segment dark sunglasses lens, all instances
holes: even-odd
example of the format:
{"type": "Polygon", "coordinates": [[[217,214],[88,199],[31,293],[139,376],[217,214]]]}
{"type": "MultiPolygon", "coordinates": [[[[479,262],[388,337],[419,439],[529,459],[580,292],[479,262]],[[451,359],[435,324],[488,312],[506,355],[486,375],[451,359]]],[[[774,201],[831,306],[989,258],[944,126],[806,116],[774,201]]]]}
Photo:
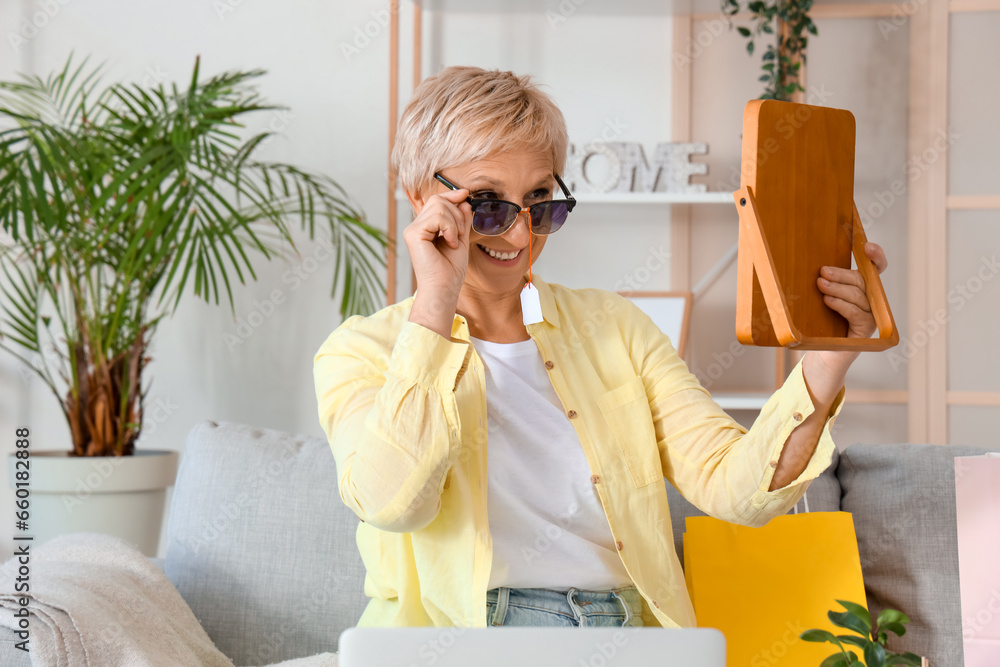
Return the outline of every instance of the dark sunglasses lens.
{"type": "Polygon", "coordinates": [[[483,202],[478,204],[473,215],[473,229],[477,232],[484,235],[497,235],[503,233],[510,225],[511,219],[517,215],[514,207],[507,203],[499,202],[483,202]]]}
{"type": "Polygon", "coordinates": [[[543,235],[552,233],[556,231],[562,226],[566,219],[568,214],[568,206],[562,202],[542,202],[532,207],[532,228],[535,234],[543,235]]]}

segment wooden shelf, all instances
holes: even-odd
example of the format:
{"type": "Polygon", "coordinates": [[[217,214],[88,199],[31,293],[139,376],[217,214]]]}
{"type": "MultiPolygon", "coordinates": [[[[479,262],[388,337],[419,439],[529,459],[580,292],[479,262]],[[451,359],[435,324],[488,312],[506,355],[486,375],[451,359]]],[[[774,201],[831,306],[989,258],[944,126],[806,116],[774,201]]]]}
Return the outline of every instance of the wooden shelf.
{"type": "MultiPolygon", "coordinates": [[[[735,206],[732,194],[728,192],[714,192],[691,193],[647,192],[621,193],[582,193],[574,196],[579,203],[596,204],[726,204],[735,206]]],[[[403,190],[396,190],[396,200],[406,202],[407,198],[403,190]]]]}
{"type": "Polygon", "coordinates": [[[442,11],[456,13],[494,13],[503,14],[524,13],[543,14],[547,11],[562,13],[567,17],[576,13],[596,15],[631,15],[670,16],[677,13],[687,13],[695,9],[702,11],[718,10],[718,3],[695,2],[693,7],[691,1],[677,2],[658,0],[627,0],[611,3],[580,2],[564,3],[573,9],[568,11],[556,0],[541,2],[537,0],[422,0],[424,9],[432,11],[442,11]]]}

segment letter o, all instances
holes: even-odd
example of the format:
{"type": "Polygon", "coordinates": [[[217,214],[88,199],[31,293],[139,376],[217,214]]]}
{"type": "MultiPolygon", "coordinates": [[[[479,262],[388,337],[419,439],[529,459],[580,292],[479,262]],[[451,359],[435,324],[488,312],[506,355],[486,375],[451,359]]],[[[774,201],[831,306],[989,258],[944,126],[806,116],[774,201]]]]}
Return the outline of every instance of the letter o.
{"type": "Polygon", "coordinates": [[[307,257],[302,263],[302,267],[309,273],[315,272],[318,267],[317,261],[312,257],[307,257]]]}

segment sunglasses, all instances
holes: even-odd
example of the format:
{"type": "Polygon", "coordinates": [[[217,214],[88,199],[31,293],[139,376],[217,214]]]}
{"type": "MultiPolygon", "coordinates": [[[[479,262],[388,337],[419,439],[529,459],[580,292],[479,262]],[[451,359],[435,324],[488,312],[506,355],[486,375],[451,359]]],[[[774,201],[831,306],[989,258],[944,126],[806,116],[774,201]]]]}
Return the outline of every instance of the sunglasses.
{"type": "MultiPolygon", "coordinates": [[[[541,236],[553,233],[563,225],[569,212],[573,210],[576,202],[559,176],[554,174],[556,180],[567,199],[561,200],[549,200],[537,203],[525,208],[512,202],[490,198],[477,198],[469,197],[465,200],[471,205],[473,214],[472,229],[483,236],[499,236],[508,231],[522,211],[528,211],[532,234],[541,236]]],[[[452,190],[461,189],[437,173],[433,176],[439,181],[452,190]]]]}

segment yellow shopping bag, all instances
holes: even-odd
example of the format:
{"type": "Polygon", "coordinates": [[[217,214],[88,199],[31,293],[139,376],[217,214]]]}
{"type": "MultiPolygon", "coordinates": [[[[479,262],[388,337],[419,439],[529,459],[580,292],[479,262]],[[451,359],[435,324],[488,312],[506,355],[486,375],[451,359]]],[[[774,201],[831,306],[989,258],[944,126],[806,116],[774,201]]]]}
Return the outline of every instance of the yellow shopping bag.
{"type": "Polygon", "coordinates": [[[775,517],[765,526],[757,528],[740,526],[709,517],[689,517],[684,537],[685,575],[699,626],[721,629],[727,639],[728,667],[801,667],[819,665],[825,657],[836,651],[835,645],[804,642],[798,636],[809,628],[825,629],[836,634],[850,634],[829,622],[827,611],[840,608],[836,600],[847,600],[867,606],[855,530],[850,512],[816,512],[775,517]]]}

